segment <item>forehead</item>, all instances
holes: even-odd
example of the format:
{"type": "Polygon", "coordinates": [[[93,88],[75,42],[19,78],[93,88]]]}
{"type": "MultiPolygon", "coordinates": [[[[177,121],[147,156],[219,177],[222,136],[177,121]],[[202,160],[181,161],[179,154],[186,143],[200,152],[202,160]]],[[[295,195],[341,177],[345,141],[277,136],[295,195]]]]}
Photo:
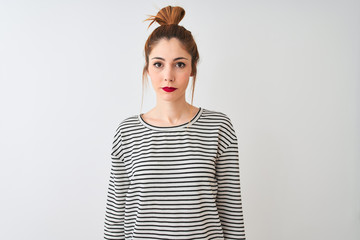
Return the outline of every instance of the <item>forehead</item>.
{"type": "Polygon", "coordinates": [[[191,58],[190,54],[186,51],[183,45],[179,40],[175,38],[170,38],[172,39],[161,39],[153,48],[149,56],[152,57],[160,57],[173,59],[172,58],[182,57],[191,58]]]}

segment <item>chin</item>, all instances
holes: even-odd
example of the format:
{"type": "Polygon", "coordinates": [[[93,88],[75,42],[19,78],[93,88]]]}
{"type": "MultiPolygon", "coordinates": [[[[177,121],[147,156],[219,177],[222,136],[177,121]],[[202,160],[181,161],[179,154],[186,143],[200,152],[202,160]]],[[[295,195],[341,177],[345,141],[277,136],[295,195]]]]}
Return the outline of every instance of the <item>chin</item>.
{"type": "Polygon", "coordinates": [[[163,95],[159,96],[159,100],[160,99],[163,101],[170,102],[174,102],[178,100],[179,98],[179,96],[172,95],[168,94],[170,95],[163,95]]]}
{"type": "Polygon", "coordinates": [[[162,101],[170,102],[174,102],[178,99],[176,98],[161,98],[162,101]]]}
{"type": "Polygon", "coordinates": [[[184,98],[185,98],[185,94],[183,93],[182,95],[180,92],[176,92],[176,91],[180,90],[179,89],[175,90],[175,92],[171,92],[171,93],[164,92],[162,89],[161,92],[159,92],[158,91],[157,98],[162,100],[163,101],[171,102],[176,101],[178,101],[184,94],[184,98]]]}

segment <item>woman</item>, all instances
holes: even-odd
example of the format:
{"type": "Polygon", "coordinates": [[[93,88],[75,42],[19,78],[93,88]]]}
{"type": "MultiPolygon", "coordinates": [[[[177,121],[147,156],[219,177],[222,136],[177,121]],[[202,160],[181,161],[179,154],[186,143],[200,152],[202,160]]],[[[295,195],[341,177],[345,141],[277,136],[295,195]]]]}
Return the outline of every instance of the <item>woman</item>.
{"type": "Polygon", "coordinates": [[[145,63],[143,75],[143,85],[148,74],[156,94],[156,106],[148,112],[126,118],[119,125],[115,133],[111,154],[112,164],[105,220],[105,239],[245,239],[244,225],[239,178],[237,137],[231,122],[226,114],[194,106],[186,101],[185,96],[190,77],[192,77],[192,98],[195,84],[199,55],[196,44],[190,32],[178,24],[185,15],[184,8],[168,6],[160,10],[157,15],[147,19],[152,21],[149,26],[156,21],[161,25],[152,32],[145,44],[145,63]]]}

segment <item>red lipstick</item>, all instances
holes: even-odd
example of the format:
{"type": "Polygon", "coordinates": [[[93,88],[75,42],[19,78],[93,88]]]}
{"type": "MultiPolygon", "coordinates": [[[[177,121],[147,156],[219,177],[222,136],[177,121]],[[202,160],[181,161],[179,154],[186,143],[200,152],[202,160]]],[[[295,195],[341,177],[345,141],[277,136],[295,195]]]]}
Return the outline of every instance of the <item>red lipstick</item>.
{"type": "Polygon", "coordinates": [[[167,92],[172,92],[176,90],[178,88],[168,87],[163,87],[162,89],[167,92]]]}

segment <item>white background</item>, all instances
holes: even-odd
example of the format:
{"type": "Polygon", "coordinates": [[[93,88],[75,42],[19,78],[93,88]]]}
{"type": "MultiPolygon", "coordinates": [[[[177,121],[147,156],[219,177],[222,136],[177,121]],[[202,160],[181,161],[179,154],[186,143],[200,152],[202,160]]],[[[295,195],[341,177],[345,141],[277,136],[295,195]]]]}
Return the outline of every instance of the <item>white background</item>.
{"type": "Polygon", "coordinates": [[[247,240],[340,240],[356,240],[360,239],[360,58],[360,2],[351,0],[253,1],[199,1],[41,0],[24,1],[16,0],[0,0],[0,160],[0,239],[68,240],[83,239],[102,239],[106,196],[110,169],[110,153],[113,134],[120,121],[126,117],[148,111],[155,104],[151,86],[145,95],[144,106],[141,110],[141,75],[144,62],[143,49],[146,38],[154,28],[147,29],[148,23],[141,22],[150,14],[169,4],[183,6],[187,12],[181,24],[192,32],[199,47],[200,59],[194,105],[226,113],[232,120],[239,139],[240,171],[247,240]]]}

